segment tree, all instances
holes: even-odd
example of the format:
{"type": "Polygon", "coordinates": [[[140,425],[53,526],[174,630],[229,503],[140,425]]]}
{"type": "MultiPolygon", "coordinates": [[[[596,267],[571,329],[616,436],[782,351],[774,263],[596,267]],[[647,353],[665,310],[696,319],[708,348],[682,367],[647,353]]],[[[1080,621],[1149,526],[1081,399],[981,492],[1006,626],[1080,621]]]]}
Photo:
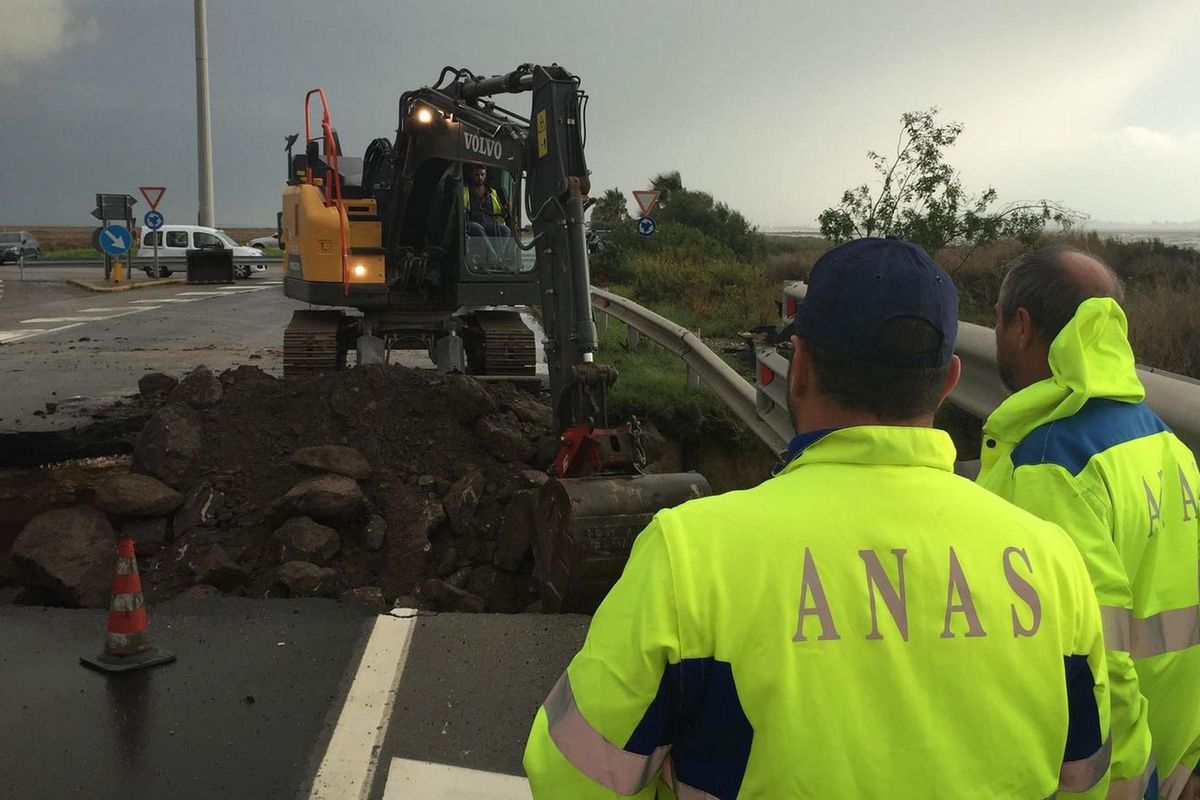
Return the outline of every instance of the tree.
{"type": "Polygon", "coordinates": [[[872,151],[867,155],[880,179],[875,194],[867,183],[845,191],[838,206],[823,210],[818,218],[822,235],[838,244],[856,237],[895,235],[919,245],[931,254],[951,244],[963,244],[970,248],[958,265],[962,264],[974,249],[1009,236],[1032,245],[1048,223],[1055,222],[1065,231],[1085,216],[1050,200],[1006,204],[993,209],[997,199],[997,190],[989,186],[981,195],[971,196],[962,186],[956,170],[945,161],[945,151],[954,144],[964,128],[960,123],[936,124],[937,107],[903,114],[895,155],[890,158],[872,151]]]}
{"type": "Polygon", "coordinates": [[[754,226],[749,223],[742,214],[722,202],[716,202],[711,194],[684,188],[679,171],[658,174],[651,181],[651,187],[661,193],[651,214],[660,225],[684,225],[694,228],[728,247],[742,260],[752,260],[762,255],[765,245],[762,237],[754,226]]]}
{"type": "Polygon", "coordinates": [[[607,228],[615,227],[631,220],[627,208],[625,195],[616,187],[605,191],[592,207],[590,219],[591,224],[596,227],[607,228]]]}

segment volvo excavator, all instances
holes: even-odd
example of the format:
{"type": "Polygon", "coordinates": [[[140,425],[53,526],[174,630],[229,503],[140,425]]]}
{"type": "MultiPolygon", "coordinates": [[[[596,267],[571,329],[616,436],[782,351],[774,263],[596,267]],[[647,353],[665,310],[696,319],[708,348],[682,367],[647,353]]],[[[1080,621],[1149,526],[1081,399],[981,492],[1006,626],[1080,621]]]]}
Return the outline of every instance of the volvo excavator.
{"type": "Polygon", "coordinates": [[[591,183],[584,156],[586,96],[577,77],[558,65],[527,65],[503,75],[485,77],[447,66],[434,85],[400,95],[396,139],[374,138],[361,158],[343,156],[324,92],[316,88],[305,96],[305,152],[292,153],[297,136],[287,137],[288,175],[279,222],[280,241],[286,256],[284,287],[287,296],[326,308],[297,311],[284,336],[285,375],[300,375],[343,367],[349,350],[356,350],[359,364],[385,359],[388,348],[426,348],[439,370],[471,373],[484,378],[537,379],[534,334],[521,317],[528,308],[539,308],[555,428],[561,440],[550,479],[527,503],[543,611],[592,612],[620,574],[635,537],[657,510],[709,493],[708,483],[698,473],[642,474],[636,430],[608,421],[605,397],[617,378],[616,369],[593,360],[599,343],[590,303],[590,280],[584,218],[591,183]],[[469,193],[463,174],[483,167],[497,203],[495,224],[484,226],[469,220],[469,193]],[[528,95],[532,101],[528,117],[499,106],[497,96],[528,95]],[[310,125],[313,97],[320,99],[319,130],[310,125]]]}

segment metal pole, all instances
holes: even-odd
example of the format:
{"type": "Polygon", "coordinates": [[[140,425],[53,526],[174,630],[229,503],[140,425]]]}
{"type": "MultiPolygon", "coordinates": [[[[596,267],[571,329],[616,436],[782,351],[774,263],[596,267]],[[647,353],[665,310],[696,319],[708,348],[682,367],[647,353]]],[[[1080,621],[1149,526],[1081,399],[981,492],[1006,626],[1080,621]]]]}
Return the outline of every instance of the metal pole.
{"type": "Polygon", "coordinates": [[[195,27],[196,79],[198,138],[198,180],[199,190],[198,225],[214,227],[214,204],[212,158],[212,141],[210,121],[210,107],[208,77],[208,60],[206,18],[206,0],[194,0],[195,27]]]}

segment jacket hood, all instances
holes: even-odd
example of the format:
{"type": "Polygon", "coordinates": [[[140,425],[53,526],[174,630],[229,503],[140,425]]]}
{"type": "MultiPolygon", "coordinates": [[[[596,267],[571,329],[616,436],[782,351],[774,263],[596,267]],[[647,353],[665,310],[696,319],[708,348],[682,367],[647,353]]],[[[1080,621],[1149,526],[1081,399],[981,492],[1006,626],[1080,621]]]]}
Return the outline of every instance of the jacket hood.
{"type": "Polygon", "coordinates": [[[1073,317],[1053,341],[1049,349],[1049,361],[1052,377],[1024,388],[1005,400],[988,419],[985,429],[988,434],[1006,442],[1016,443],[1035,427],[1076,414],[1089,399],[1098,398],[1134,403],[1144,400],[1145,391],[1137,375],[1133,353],[1129,343],[1127,319],[1117,302],[1110,298],[1091,298],[1081,304],[1073,317]]]}

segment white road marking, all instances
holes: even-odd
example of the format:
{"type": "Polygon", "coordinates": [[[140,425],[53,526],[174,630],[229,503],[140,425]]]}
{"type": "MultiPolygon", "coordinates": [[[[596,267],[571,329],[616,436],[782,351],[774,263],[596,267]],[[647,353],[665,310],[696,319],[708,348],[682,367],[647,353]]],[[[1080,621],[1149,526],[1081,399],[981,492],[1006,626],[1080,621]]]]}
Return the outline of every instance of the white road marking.
{"type": "Polygon", "coordinates": [[[0,331],[0,343],[15,341],[41,332],[43,329],[25,329],[27,330],[9,331],[0,331]]]}
{"type": "Polygon", "coordinates": [[[16,336],[3,340],[6,344],[30,338],[48,333],[52,333],[73,328],[78,327],[85,323],[78,322],[47,329],[31,329],[27,331],[22,335],[16,336]]]}
{"type": "Polygon", "coordinates": [[[379,748],[385,737],[397,688],[407,659],[417,612],[410,609],[394,609],[392,614],[404,612],[412,615],[403,617],[387,615],[377,617],[332,735],[313,782],[310,800],[363,800],[370,790],[379,756],[379,748]]]}
{"type": "Polygon", "coordinates": [[[193,291],[189,292],[182,292],[177,295],[181,297],[188,296],[220,296],[226,293],[220,291],[193,291]]]}
{"type": "Polygon", "coordinates": [[[33,318],[25,320],[21,320],[18,324],[40,324],[70,322],[83,322],[94,321],[101,318],[91,317],[45,317],[43,318],[33,318]]]}
{"type": "Polygon", "coordinates": [[[407,759],[392,758],[382,800],[529,800],[531,793],[527,778],[407,759]]]}
{"type": "Polygon", "coordinates": [[[152,300],[131,300],[130,304],[142,304],[165,303],[185,303],[196,302],[202,298],[171,299],[167,298],[162,299],[152,300]]]}

